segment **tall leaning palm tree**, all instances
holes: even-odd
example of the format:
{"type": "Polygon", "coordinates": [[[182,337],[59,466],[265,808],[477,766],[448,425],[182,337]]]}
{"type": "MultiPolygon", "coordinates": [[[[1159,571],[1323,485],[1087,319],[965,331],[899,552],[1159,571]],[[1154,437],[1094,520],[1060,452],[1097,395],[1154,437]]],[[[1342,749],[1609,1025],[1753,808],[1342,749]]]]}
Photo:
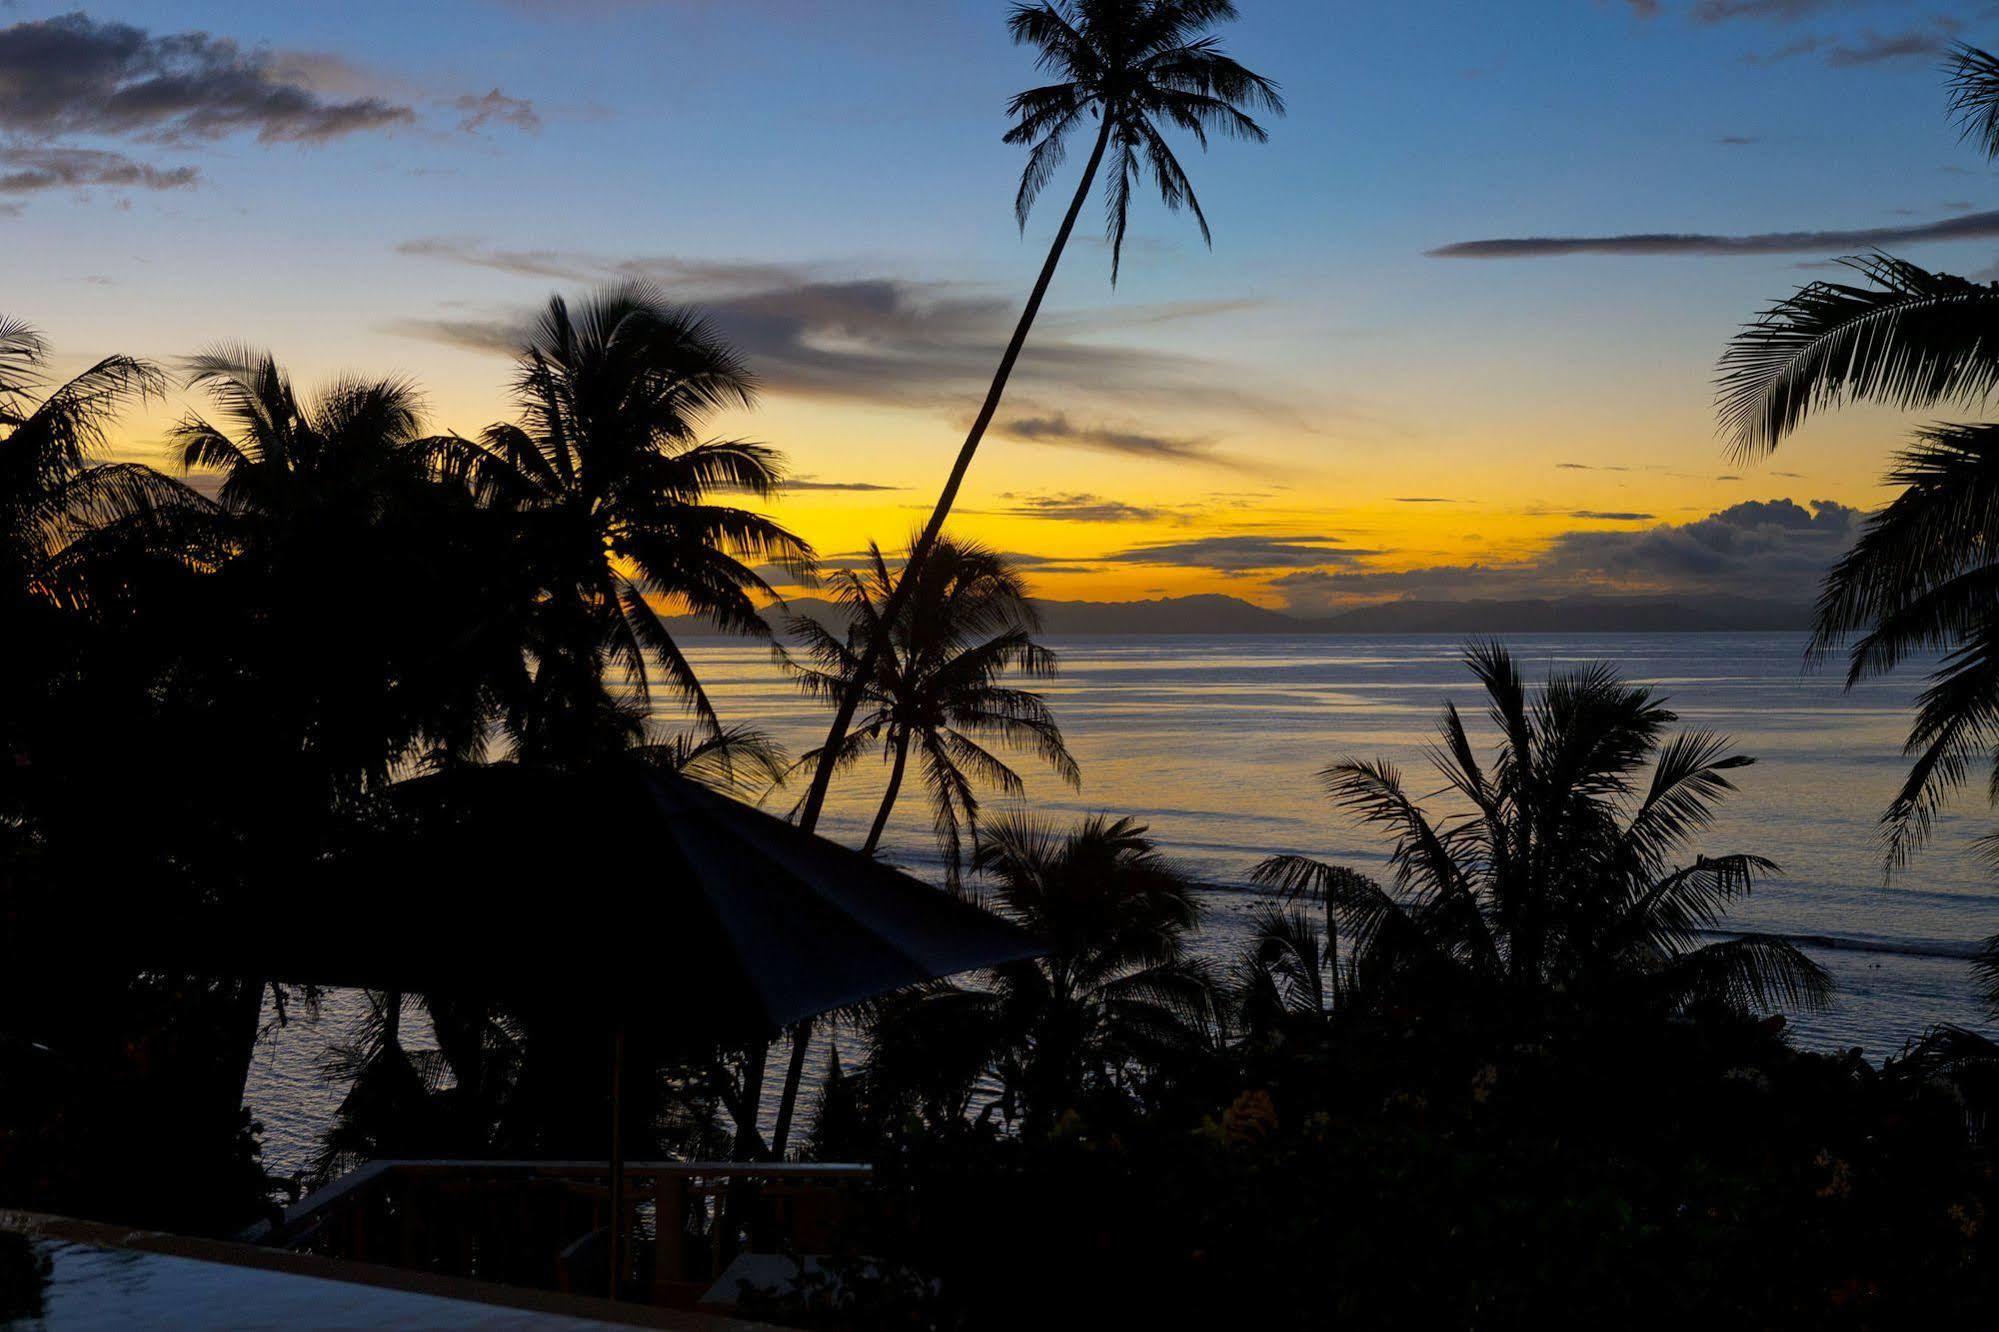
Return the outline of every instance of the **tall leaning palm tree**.
{"type": "Polygon", "coordinates": [[[754,598],[773,594],[752,564],[773,563],[801,577],[811,570],[811,547],[766,515],[712,501],[717,491],[772,497],[782,485],[782,458],[774,449],[750,441],[702,439],[702,428],[717,413],[754,404],[757,381],[730,346],[695,310],[665,302],[650,284],[634,282],[600,291],[573,309],[560,295],[551,299],[520,352],[514,386],[520,420],[491,427],[476,441],[453,437],[432,442],[444,468],[469,476],[484,500],[518,515],[526,560],[540,584],[533,629],[531,697],[514,721],[517,747],[524,756],[572,759],[631,742],[643,727],[605,688],[606,673],[617,670],[641,705],[648,697],[647,665],[655,667],[703,725],[716,726],[713,707],[654,603],[685,609],[730,632],[769,637],[754,598]]]}
{"type": "MultiPolygon", "coordinates": [[[[884,629],[881,620],[898,579],[878,547],[870,545],[865,568],[838,574],[838,602],[851,621],[844,637],[806,616],[793,619],[792,630],[802,641],[803,660],[791,664],[804,690],[832,702],[852,688],[869,644],[880,634],[889,645],[859,688],[869,710],[849,733],[840,763],[847,766],[877,747],[891,767],[887,785],[862,850],[875,851],[897,801],[912,751],[917,754],[934,813],[934,825],[953,882],[957,878],[964,834],[976,836],[980,783],[1014,795],[1024,788],[1018,773],[985,745],[995,742],[1034,752],[1074,787],[1081,779],[1055,720],[1041,696],[1000,683],[1010,675],[1044,679],[1056,673],[1056,655],[1033,640],[1039,622],[1020,575],[1004,557],[979,545],[943,539],[919,572],[897,623],[884,629]]],[[[809,752],[799,762],[815,764],[819,755],[809,752]]]]}
{"type": "MultiPolygon", "coordinates": [[[[1209,224],[1165,133],[1183,130],[1205,149],[1210,133],[1262,143],[1268,134],[1249,112],[1283,113],[1277,85],[1227,56],[1209,29],[1238,16],[1231,0],[1043,0],[1013,6],[1008,25],[1015,44],[1034,49],[1038,67],[1054,76],[1054,82],[1015,95],[1007,109],[1014,121],[1004,140],[1030,150],[1016,196],[1016,217],[1023,228],[1034,203],[1065,159],[1070,135],[1094,119],[1097,128],[1087,164],[980,409],[973,421],[930,518],[884,608],[882,624],[896,624],[914,578],[931,554],[996,409],[1085,203],[1107,159],[1110,165],[1105,187],[1106,233],[1112,249],[1112,281],[1116,281],[1133,191],[1149,175],[1168,209],[1191,211],[1205,241],[1209,224]]],[[[842,695],[800,814],[802,827],[814,829],[874,659],[888,648],[879,636],[866,649],[852,688],[842,695]]]]}
{"type": "MultiPolygon", "coordinates": [[[[1882,820],[1889,866],[1901,865],[1924,842],[1939,807],[1982,757],[1999,758],[1999,616],[1993,612],[1999,569],[1992,556],[1999,516],[1993,507],[1994,425],[1945,425],[1921,432],[1887,479],[1906,488],[1888,509],[1872,518],[1858,547],[1831,572],[1820,597],[1812,653],[1822,657],[1848,644],[1848,686],[1890,670],[1908,655],[1940,650],[1946,653],[1923,695],[1906,747],[1913,766],[1882,820]]],[[[1734,337],[1721,359],[1717,379],[1720,420],[1738,456],[1755,457],[1772,450],[1816,412],[1859,400],[1915,411],[1950,405],[1980,407],[1999,384],[1999,286],[1938,272],[1880,253],[1841,261],[1867,283],[1814,282],[1778,303],[1734,337]]],[[[1990,158],[1999,158],[1999,57],[1961,45],[1954,53],[1951,109],[1963,131],[1990,158]]]]}
{"type": "Polygon", "coordinates": [[[1626,684],[1605,664],[1558,675],[1532,698],[1509,654],[1497,644],[1475,644],[1466,659],[1485,691],[1500,745],[1490,762],[1482,761],[1455,706],[1447,704],[1432,760],[1448,791],[1471,812],[1455,819],[1435,818],[1410,794],[1398,769],[1381,761],[1343,760],[1322,773],[1332,803],[1359,822],[1391,832],[1393,884],[1386,888],[1361,873],[1296,856],[1276,856],[1257,867],[1257,880],[1290,895],[1322,899],[1352,950],[1345,989],[1352,996],[1536,1016],[1551,1012],[1674,1012],[1711,1001],[1746,1009],[1784,1004],[1817,1008],[1829,1001],[1830,983],[1825,971],[1783,938],[1753,934],[1704,943],[1729,903],[1748,892],[1755,875],[1776,868],[1751,854],[1675,859],[1733,787],[1726,774],[1751,762],[1710,732],[1665,733],[1675,717],[1650,691],[1626,684]]]}

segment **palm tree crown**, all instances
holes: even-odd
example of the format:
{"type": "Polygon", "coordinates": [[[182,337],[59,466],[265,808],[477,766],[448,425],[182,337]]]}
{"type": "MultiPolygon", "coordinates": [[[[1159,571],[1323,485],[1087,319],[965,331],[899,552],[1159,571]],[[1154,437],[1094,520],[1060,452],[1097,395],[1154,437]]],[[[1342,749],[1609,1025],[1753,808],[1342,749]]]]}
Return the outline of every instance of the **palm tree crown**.
{"type": "Polygon", "coordinates": [[[478,441],[437,441],[447,465],[470,474],[485,500],[520,513],[530,558],[543,584],[536,627],[534,700],[516,728],[528,752],[562,751],[578,718],[618,713],[602,684],[607,668],[616,666],[641,704],[648,698],[646,665],[652,663],[704,724],[715,725],[713,707],[654,604],[680,606],[734,633],[769,636],[752,594],[773,594],[747,561],[771,562],[803,577],[810,572],[811,548],[764,515],[708,500],[718,490],[772,497],[782,485],[782,457],[764,445],[738,440],[703,440],[700,431],[714,414],[755,402],[756,380],[721,337],[695,311],[666,302],[647,284],[632,283],[599,292],[574,309],[560,297],[552,298],[521,350],[514,386],[521,419],[489,428],[478,441]]]}
{"type": "Polygon", "coordinates": [[[498,569],[504,541],[481,526],[465,488],[435,478],[418,390],[406,379],[340,379],[315,394],[300,394],[272,355],[239,347],[221,347],[189,359],[189,387],[205,391],[218,409],[215,422],[194,412],[170,432],[183,468],[220,474],[213,530],[227,606],[217,630],[235,635],[229,654],[237,663],[230,692],[258,691],[269,733],[293,735],[341,785],[382,782],[419,749],[469,756],[480,751],[498,698],[517,689],[519,629],[510,575],[498,569]]]}
{"type": "Polygon", "coordinates": [[[1673,858],[1709,822],[1717,799],[1734,789],[1726,774],[1751,762],[1710,732],[1664,735],[1674,716],[1646,689],[1626,685],[1604,664],[1557,676],[1532,700],[1510,656],[1498,644],[1477,644],[1466,655],[1489,700],[1489,716],[1502,737],[1493,763],[1481,763],[1455,706],[1447,705],[1432,763],[1468,814],[1434,820],[1406,790],[1399,772],[1386,762],[1345,760],[1323,773],[1333,803],[1362,822],[1392,831],[1393,892],[1358,873],[1292,855],[1259,865],[1257,879],[1289,893],[1319,897],[1352,949],[1349,982],[1365,994],[1436,999],[1469,988],[1502,1004],[1577,1004],[1580,1011],[1612,1011],[1630,1004],[1670,1011],[1708,1000],[1749,1008],[1786,1004],[1820,1007],[1830,994],[1827,974],[1786,940],[1751,934],[1700,944],[1730,902],[1749,891],[1754,875],[1776,868],[1755,855],[1697,856],[1689,866],[1673,858]]]}
{"type": "Polygon", "coordinates": [[[1284,104],[1274,82],[1248,70],[1221,50],[1218,39],[1203,30],[1237,17],[1229,0],[1047,0],[1013,7],[1008,26],[1016,43],[1036,49],[1038,66],[1060,81],[1017,94],[1007,108],[1015,121],[1004,141],[1031,148],[1016,198],[1016,216],[1023,227],[1034,202],[1065,157],[1067,135],[1089,117],[1099,120],[1099,147],[1091,167],[1109,149],[1105,231],[1112,248],[1112,281],[1116,281],[1133,188],[1149,173],[1169,210],[1188,208],[1207,243],[1212,235],[1191,183],[1161,131],[1166,125],[1187,132],[1205,149],[1211,132],[1262,143],[1268,134],[1244,107],[1282,114],[1284,104]]]}
{"type": "MultiPolygon", "coordinates": [[[[1999,525],[1991,508],[1994,428],[1987,425],[1942,425],[1920,432],[1887,480],[1907,489],[1887,510],[1872,517],[1858,546],[1831,571],[1821,594],[1812,653],[1829,655],[1858,632],[1849,654],[1849,686],[1891,669],[1912,652],[1946,652],[1923,695],[1906,747],[1913,766],[1882,821],[1890,868],[1904,863],[1926,838],[1937,810],[1983,752],[1999,752],[1999,650],[1991,607],[1999,576],[1989,556],[1999,525]]],[[[1812,282],[1739,332],[1721,358],[1718,382],[1720,419],[1739,455],[1767,453],[1817,410],[1860,399],[1912,411],[1947,404],[1982,404],[1999,383],[1999,286],[1926,270],[1883,253],[1843,260],[1871,285],[1812,282]]],[[[1999,58],[1962,44],[1955,50],[1951,109],[1965,132],[1989,157],[1999,156],[1999,58]]]]}
{"type": "Polygon", "coordinates": [[[45,374],[47,346],[32,327],[0,317],[0,563],[5,595],[46,602],[75,600],[76,584],[65,575],[73,542],[100,525],[195,503],[193,494],[143,464],[97,462],[114,414],[133,398],[154,395],[164,387],[164,376],[149,363],[125,356],[106,357],[72,379],[49,389],[45,374]]]}
{"type": "Polygon", "coordinates": [[[872,1051],[866,1072],[884,1102],[917,1100],[930,1112],[962,1116],[982,1079],[995,1079],[1004,1090],[999,1108],[1045,1126],[1087,1094],[1123,1094],[1167,1051],[1203,1048],[1212,1033],[1213,985],[1204,968],[1188,954],[1188,937],[1201,916],[1193,880],[1158,852],[1141,823],[1093,816],[1063,833],[1031,818],[1008,816],[983,829],[973,866],[986,887],[985,904],[1033,933],[1050,947],[1046,957],[1001,968],[975,988],[942,983],[888,999],[871,1014],[872,1051]]]}
{"type": "MultiPolygon", "coordinates": [[[[1012,796],[1023,789],[1019,775],[981,742],[996,741],[1036,753],[1073,787],[1081,779],[1056,722],[1040,696],[999,683],[1009,674],[1045,679],[1056,672],[1056,655],[1032,640],[1039,623],[1020,576],[1002,556],[981,546],[945,539],[923,566],[896,622],[884,635],[889,645],[860,687],[868,710],[848,734],[842,764],[850,764],[875,745],[892,765],[889,784],[863,849],[875,850],[895,802],[912,749],[918,755],[947,864],[955,880],[964,832],[976,833],[979,806],[974,784],[986,784],[1012,796]]],[[[844,638],[805,616],[794,619],[792,629],[803,643],[803,660],[791,664],[806,692],[833,702],[852,684],[883,617],[897,577],[877,546],[870,545],[865,568],[837,574],[838,601],[851,620],[844,638]]],[[[817,752],[801,757],[801,765],[816,762],[817,752]]]]}
{"type": "MultiPolygon", "coordinates": [[[[1734,338],[1721,359],[1717,383],[1723,428],[1741,455],[1756,455],[1774,448],[1814,411],[1852,400],[1874,401],[1906,409],[1983,401],[1999,382],[1999,283],[1977,283],[1878,253],[1840,261],[1872,283],[1866,287],[1822,281],[1811,283],[1765,312],[1734,338]]],[[[1954,48],[1951,111],[1964,132],[1989,158],[1999,157],[1999,58],[1962,42],[1954,48]]]]}

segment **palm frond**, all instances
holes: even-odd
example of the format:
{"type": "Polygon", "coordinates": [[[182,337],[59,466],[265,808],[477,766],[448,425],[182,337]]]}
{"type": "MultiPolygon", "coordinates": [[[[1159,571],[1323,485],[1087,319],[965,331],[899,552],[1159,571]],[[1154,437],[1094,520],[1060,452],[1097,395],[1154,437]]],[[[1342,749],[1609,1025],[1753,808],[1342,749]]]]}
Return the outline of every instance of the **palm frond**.
{"type": "Polygon", "coordinates": [[[1780,302],[1736,335],[1718,364],[1716,386],[1721,426],[1739,457],[1753,457],[1770,451],[1812,413],[1851,400],[1869,400],[1907,409],[1983,401],[1999,380],[1999,287],[1928,271],[1883,253],[1840,260],[1874,284],[1871,288],[1817,281],[1780,302]]]}

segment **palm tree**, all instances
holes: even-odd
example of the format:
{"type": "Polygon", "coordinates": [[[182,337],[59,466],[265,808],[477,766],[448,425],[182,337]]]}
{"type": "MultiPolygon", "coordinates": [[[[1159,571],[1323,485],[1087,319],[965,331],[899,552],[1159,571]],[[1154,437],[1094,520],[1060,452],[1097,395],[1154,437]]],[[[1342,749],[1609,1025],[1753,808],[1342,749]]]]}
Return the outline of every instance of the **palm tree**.
{"type": "Polygon", "coordinates": [[[712,491],[743,491],[768,499],[782,486],[782,456],[764,445],[740,440],[703,440],[700,429],[715,413],[754,404],[757,382],[735,353],[696,311],[665,302],[649,284],[633,282],[598,292],[573,310],[559,295],[551,299],[521,350],[514,386],[520,421],[492,426],[476,441],[453,437],[432,442],[444,469],[469,478],[485,502],[517,515],[526,558],[540,583],[531,630],[532,678],[528,697],[510,723],[523,757],[582,759],[632,742],[643,714],[620,704],[604,686],[607,669],[618,668],[640,709],[648,699],[647,664],[654,665],[705,726],[716,726],[713,707],[655,605],[677,605],[733,633],[769,636],[753,597],[775,595],[747,560],[773,563],[800,577],[810,575],[811,547],[777,523],[750,510],[711,503],[712,491]]]}
{"type": "Polygon", "coordinates": [[[1273,857],[1255,871],[1261,884],[1324,901],[1351,944],[1350,987],[1384,1002],[1462,1000],[1470,1011],[1675,1012],[1713,1002],[1741,1009],[1786,1005],[1822,1008],[1831,994],[1828,974],[1785,939],[1751,933],[1701,945],[1730,902],[1749,892],[1755,875],[1776,869],[1758,856],[1735,854],[1675,864],[1674,856],[1711,820],[1715,803],[1734,788],[1726,774],[1751,762],[1710,732],[1664,733],[1676,716],[1646,689],[1627,685],[1602,663],[1556,676],[1532,699],[1510,655],[1495,642],[1469,648],[1466,660],[1485,690],[1500,744],[1491,764],[1481,763],[1455,705],[1447,705],[1431,760],[1450,792],[1472,812],[1435,820],[1409,794],[1397,769],[1382,761],[1344,760],[1322,773],[1334,805],[1360,822],[1392,831],[1393,891],[1356,872],[1295,856],[1273,857]]]}
{"type": "MultiPolygon", "coordinates": [[[[1031,638],[1040,625],[1020,576],[1002,556],[980,546],[944,539],[919,572],[895,628],[883,634],[881,622],[900,582],[871,542],[865,567],[838,575],[838,603],[850,620],[845,640],[816,621],[796,616],[790,628],[802,641],[803,661],[785,660],[808,693],[839,706],[865,664],[872,661],[872,676],[857,691],[871,706],[859,729],[848,732],[839,767],[855,764],[875,745],[890,764],[889,781],[862,849],[874,854],[898,798],[912,748],[919,753],[951,884],[958,884],[963,835],[977,835],[976,780],[1014,796],[1024,788],[1018,774],[981,742],[994,740],[1034,751],[1074,787],[1081,777],[1042,698],[998,683],[1009,671],[1039,679],[1055,674],[1056,657],[1031,638]],[[869,652],[878,639],[888,645],[882,653],[869,652]]],[[[789,1133],[812,1028],[810,1020],[795,1025],[772,1146],[781,1154],[789,1133]]],[[[817,764],[819,751],[808,751],[798,766],[817,764]]]]}
{"type": "Polygon", "coordinates": [[[278,747],[306,756],[337,796],[389,781],[403,761],[419,753],[476,754],[500,698],[516,690],[521,629],[509,608],[522,599],[504,562],[504,535],[481,523],[464,488],[435,480],[418,389],[405,379],[338,380],[316,395],[301,395],[270,353],[222,346],[189,359],[188,386],[206,392],[218,408],[220,425],[192,412],[170,432],[183,469],[217,473],[222,584],[232,609],[223,627],[236,635],[232,688],[263,691],[240,710],[278,747]]]}
{"type": "MultiPolygon", "coordinates": [[[[1043,0],[1013,5],[1008,28],[1016,44],[1035,49],[1037,66],[1055,76],[1055,82],[1019,93],[1009,104],[1006,142],[1030,148],[1016,197],[1016,216],[1022,228],[1037,197],[1065,158],[1070,133],[1094,117],[1098,124],[1091,155],[992,381],[929,519],[881,615],[883,624],[897,623],[914,574],[931,555],[968,470],[995,412],[1083,207],[1107,155],[1112,165],[1106,188],[1106,232],[1112,248],[1112,282],[1116,281],[1133,188],[1149,173],[1169,210],[1189,209],[1205,241],[1211,238],[1201,206],[1163,131],[1177,127],[1205,148],[1211,132],[1261,143],[1268,135],[1245,108],[1281,115],[1284,107],[1275,83],[1230,59],[1207,29],[1237,17],[1231,0],[1043,0]]],[[[868,644],[850,690],[842,696],[800,814],[803,828],[814,830],[865,681],[888,644],[880,638],[868,644]]]]}
{"type": "Polygon", "coordinates": [[[51,389],[46,382],[47,348],[43,338],[26,324],[0,317],[0,469],[0,575],[9,601],[73,605],[79,592],[70,557],[76,539],[106,523],[199,504],[196,495],[142,464],[97,462],[113,417],[132,399],[154,396],[164,389],[164,375],[150,363],[126,356],[110,356],[51,389]]]}
{"type": "Polygon", "coordinates": [[[1252,915],[1252,937],[1227,976],[1228,1005],[1236,1031],[1249,1043],[1262,1046],[1279,1039],[1290,1030],[1310,1027],[1322,1021],[1336,1002],[1339,990],[1338,961],[1330,934],[1322,933],[1318,925],[1305,913],[1264,905],[1252,915]]]}
{"type": "Polygon", "coordinates": [[[1004,817],[982,829],[973,868],[988,885],[987,904],[1041,938],[1051,949],[1043,958],[998,969],[975,988],[942,983],[893,997],[872,1012],[866,1076],[880,1102],[907,1102],[946,1118],[965,1114],[983,1077],[995,1079],[1003,1090],[996,1108],[1044,1128],[1083,1097],[1128,1095],[1167,1054],[1206,1048],[1214,1019],[1214,984],[1187,946],[1199,916],[1195,881],[1160,855],[1141,823],[1092,816],[1063,834],[1029,817],[1004,817]]]}
{"type": "MultiPolygon", "coordinates": [[[[1937,809],[1992,746],[1999,715],[1999,662],[1991,592],[1999,575],[1988,554],[1995,524],[1989,508],[1992,425],[1948,425],[1920,432],[1888,479],[1907,488],[1888,510],[1872,518],[1858,547],[1832,570],[1821,595],[1811,653],[1822,658],[1862,632],[1849,651],[1848,686],[1887,672],[1911,652],[1946,652],[1924,693],[1906,747],[1913,767],[1882,820],[1889,865],[1902,865],[1925,839],[1937,809]]],[[[1721,423],[1741,456],[1766,454],[1816,411],[1856,400],[1909,409],[1982,404],[1999,382],[1999,287],[1929,270],[1879,253],[1841,261],[1869,282],[1867,286],[1815,281],[1774,306],[1735,337],[1721,359],[1718,380],[1721,423]]],[[[1999,57],[1961,44],[1954,54],[1952,113],[1989,158],[1999,157],[1999,57]]]]}
{"type": "MultiPolygon", "coordinates": [[[[898,798],[912,749],[918,753],[934,812],[935,827],[952,881],[958,876],[963,835],[977,833],[977,783],[1017,796],[1024,789],[1019,775],[980,741],[1032,750],[1073,787],[1081,776],[1042,697],[998,683],[1009,674],[1048,679],[1057,669],[1056,656],[1032,639],[1039,622],[1019,573],[998,552],[946,538],[940,542],[917,576],[897,624],[882,636],[889,645],[858,690],[870,709],[849,734],[838,765],[849,766],[875,746],[890,765],[889,781],[862,850],[874,853],[898,798]]],[[[810,617],[794,617],[790,628],[802,642],[803,661],[787,661],[808,694],[834,702],[850,690],[898,581],[878,547],[870,544],[865,568],[839,573],[837,602],[850,619],[844,638],[810,617]]],[[[817,751],[801,756],[800,765],[817,761],[817,751]]]]}

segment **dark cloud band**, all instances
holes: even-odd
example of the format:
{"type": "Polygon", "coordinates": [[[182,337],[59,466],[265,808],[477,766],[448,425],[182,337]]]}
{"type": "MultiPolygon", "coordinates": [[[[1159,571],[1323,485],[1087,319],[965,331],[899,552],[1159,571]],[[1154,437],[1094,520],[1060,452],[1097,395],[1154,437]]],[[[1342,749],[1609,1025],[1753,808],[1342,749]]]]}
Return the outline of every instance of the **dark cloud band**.
{"type": "Polygon", "coordinates": [[[1640,233],[1606,236],[1531,237],[1476,240],[1451,244],[1427,251],[1430,256],[1445,258],[1498,259],[1585,254],[1654,255],[1745,255],[1848,252],[1918,243],[1999,238],[1999,211],[1983,211],[1923,224],[1883,228],[1762,233],[1736,236],[1698,233],[1640,233]]]}

